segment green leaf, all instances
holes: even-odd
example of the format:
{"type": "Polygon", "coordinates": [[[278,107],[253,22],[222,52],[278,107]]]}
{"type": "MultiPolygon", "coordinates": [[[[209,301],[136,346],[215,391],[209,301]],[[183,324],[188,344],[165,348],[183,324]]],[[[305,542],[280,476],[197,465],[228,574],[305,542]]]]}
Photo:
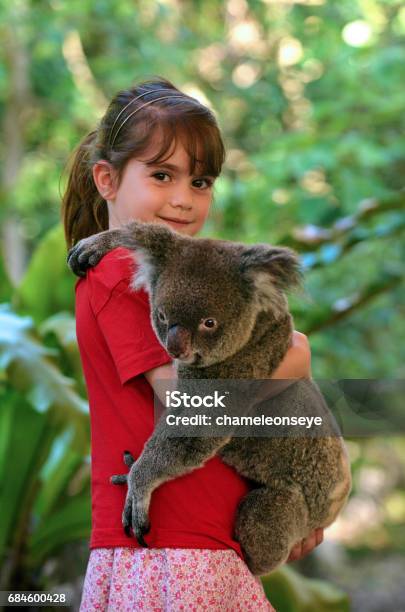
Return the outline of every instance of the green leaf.
{"type": "Polygon", "coordinates": [[[292,569],[285,565],[268,575],[261,578],[264,589],[267,597],[278,612],[349,612],[350,609],[348,596],[338,588],[322,580],[309,579],[300,575],[292,569]]]}
{"type": "Polygon", "coordinates": [[[77,387],[80,393],[86,396],[87,393],[85,387],[81,359],[76,334],[76,324],[74,316],[70,313],[66,312],[62,312],[54,315],[45,320],[38,328],[39,333],[44,339],[49,335],[55,338],[56,343],[60,351],[60,356],[59,363],[64,372],[73,376],[77,383],[77,387]]]}
{"type": "Polygon", "coordinates": [[[47,517],[38,525],[29,542],[29,556],[27,562],[30,566],[37,567],[50,555],[55,552],[62,546],[77,539],[88,538],[90,533],[91,525],[91,505],[89,493],[87,490],[84,494],[67,500],[62,508],[58,511],[47,517]]]}
{"type": "Polygon", "coordinates": [[[66,263],[66,248],[62,225],[57,225],[48,232],[39,244],[32,258],[28,268],[15,294],[15,300],[16,308],[20,311],[29,313],[37,323],[56,312],[64,310],[74,313],[74,300],[75,296],[74,287],[76,279],[69,269],[66,263]]]}
{"type": "Polygon", "coordinates": [[[64,423],[71,422],[75,424],[79,436],[73,444],[82,444],[82,448],[86,447],[88,415],[87,402],[74,391],[74,381],[62,375],[58,368],[48,359],[57,352],[44,346],[35,338],[32,320],[28,317],[21,317],[12,312],[9,304],[1,304],[0,309],[0,366],[7,369],[8,378],[17,389],[26,393],[33,406],[40,412],[53,408],[55,418],[64,423]]]}
{"type": "MultiPolygon", "coordinates": [[[[78,472],[79,468],[83,465],[83,455],[74,451],[70,448],[73,430],[63,432],[63,435],[54,440],[53,446],[45,463],[40,474],[42,485],[35,502],[34,513],[43,520],[53,511],[61,500],[64,500],[69,484],[78,472]]],[[[89,479],[85,478],[85,484],[89,485],[89,479]]]]}
{"type": "Polygon", "coordinates": [[[0,533],[0,558],[4,557],[7,546],[16,545],[26,533],[25,522],[28,518],[33,496],[38,485],[38,472],[46,455],[49,450],[51,442],[57,431],[56,427],[50,425],[46,416],[35,411],[21,394],[7,386],[0,388],[0,430],[2,434],[0,440],[0,504],[1,510],[0,533]]]}
{"type": "Polygon", "coordinates": [[[3,257],[0,254],[0,302],[7,301],[11,299],[12,292],[13,290],[12,285],[5,268],[3,257]]]}

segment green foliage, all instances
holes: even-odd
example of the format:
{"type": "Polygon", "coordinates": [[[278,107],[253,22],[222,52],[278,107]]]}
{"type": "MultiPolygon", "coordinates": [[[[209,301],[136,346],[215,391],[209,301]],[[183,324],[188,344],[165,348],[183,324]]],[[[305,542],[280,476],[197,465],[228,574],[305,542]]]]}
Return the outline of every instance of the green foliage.
{"type": "Polygon", "coordinates": [[[9,299],[12,290],[12,286],[6,271],[4,261],[0,256],[0,303],[9,299]]]}
{"type": "Polygon", "coordinates": [[[7,375],[14,387],[25,394],[38,412],[52,411],[54,421],[63,422],[69,419],[77,431],[73,444],[78,448],[82,449],[87,446],[86,436],[88,432],[84,429],[87,425],[87,404],[74,390],[74,381],[62,375],[59,370],[52,362],[49,357],[57,352],[44,346],[32,335],[33,327],[32,321],[27,317],[19,317],[11,311],[8,305],[2,304],[0,308],[0,334],[1,366],[7,369],[7,375]]]}
{"type": "Polygon", "coordinates": [[[28,312],[37,323],[56,313],[66,310],[74,312],[74,288],[75,278],[70,272],[66,264],[66,249],[62,225],[58,225],[49,231],[39,245],[15,294],[14,300],[16,307],[21,312],[28,312]]]}
{"type": "MultiPolygon", "coordinates": [[[[57,552],[64,543],[88,536],[90,525],[89,471],[86,467],[89,447],[89,426],[86,402],[75,391],[73,381],[62,374],[53,360],[57,355],[57,349],[44,346],[35,330],[32,319],[15,314],[7,304],[1,304],[0,312],[0,474],[3,484],[0,491],[0,505],[2,509],[0,532],[1,588],[13,586],[23,588],[22,584],[14,584],[14,576],[22,574],[29,580],[33,570],[37,572],[46,557],[57,552]]],[[[44,334],[52,329],[58,337],[66,339],[66,321],[62,321],[64,329],[58,330],[56,318],[43,324],[44,334]]]]}
{"type": "Polygon", "coordinates": [[[329,583],[319,580],[305,578],[298,574],[287,566],[284,566],[269,575],[262,578],[263,586],[267,596],[276,610],[282,612],[349,612],[350,608],[348,596],[339,589],[329,583]]]}
{"type": "Polygon", "coordinates": [[[4,562],[7,544],[15,545],[19,534],[19,524],[26,517],[26,513],[30,508],[30,502],[36,487],[36,479],[32,477],[37,471],[41,459],[42,449],[49,450],[49,437],[46,430],[46,419],[40,414],[31,408],[24,396],[12,389],[2,386],[0,391],[2,409],[0,413],[1,426],[0,431],[2,432],[0,450],[0,472],[3,485],[1,493],[2,501],[2,517],[0,535],[0,555],[4,562]],[[24,422],[24,430],[17,425],[22,421],[24,422]]]}
{"type": "MultiPolygon", "coordinates": [[[[78,495],[66,501],[61,508],[42,521],[32,536],[29,545],[29,556],[27,561],[27,565],[30,570],[39,568],[46,559],[60,550],[64,544],[70,543],[82,539],[89,538],[90,532],[90,501],[87,487],[82,495],[78,495]]],[[[72,472],[68,477],[72,479],[72,472]]]]}

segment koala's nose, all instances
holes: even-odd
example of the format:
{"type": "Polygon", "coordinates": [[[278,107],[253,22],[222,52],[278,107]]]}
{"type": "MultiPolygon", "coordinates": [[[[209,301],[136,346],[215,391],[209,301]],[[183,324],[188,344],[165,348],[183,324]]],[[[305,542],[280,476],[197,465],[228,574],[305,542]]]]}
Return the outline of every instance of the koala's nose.
{"type": "Polygon", "coordinates": [[[170,355],[175,358],[184,357],[190,352],[191,344],[191,333],[186,329],[178,324],[174,324],[169,327],[167,338],[167,350],[170,355]]]}

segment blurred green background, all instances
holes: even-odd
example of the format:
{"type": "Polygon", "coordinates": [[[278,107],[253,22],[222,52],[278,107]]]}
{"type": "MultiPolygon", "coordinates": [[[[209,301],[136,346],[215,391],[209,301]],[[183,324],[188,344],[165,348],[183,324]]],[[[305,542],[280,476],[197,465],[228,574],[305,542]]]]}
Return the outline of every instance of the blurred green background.
{"type": "MultiPolygon", "coordinates": [[[[249,242],[264,241],[292,246],[300,252],[306,270],[305,293],[290,299],[297,329],[309,335],[315,379],[360,378],[404,378],[404,203],[405,147],[404,142],[405,6],[396,0],[227,0],[116,1],[0,0],[0,24],[1,203],[0,314],[0,589],[48,589],[58,585],[70,590],[77,605],[86,564],[90,517],[89,478],[89,428],[85,387],[75,337],[74,310],[74,278],[65,265],[66,252],[60,220],[60,198],[67,177],[64,170],[73,149],[100,119],[113,93],[137,81],[161,75],[211,107],[216,114],[227,146],[227,164],[216,186],[214,207],[204,234],[249,242]]],[[[308,557],[275,573],[264,580],[270,599],[279,612],[338,610],[399,612],[405,600],[405,444],[402,435],[347,440],[353,468],[354,486],[350,501],[338,521],[325,533],[325,542],[308,557]]]]}

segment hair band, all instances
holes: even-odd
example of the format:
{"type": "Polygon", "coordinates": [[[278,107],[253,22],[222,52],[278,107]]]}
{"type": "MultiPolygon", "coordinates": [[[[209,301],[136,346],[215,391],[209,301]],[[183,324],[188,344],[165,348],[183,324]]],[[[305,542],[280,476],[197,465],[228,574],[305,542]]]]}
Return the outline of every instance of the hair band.
{"type": "Polygon", "coordinates": [[[114,121],[114,122],[110,131],[109,143],[110,143],[114,128],[119,118],[126,109],[134,102],[144,96],[148,94],[150,94],[163,91],[161,90],[163,89],[157,89],[153,90],[147,91],[131,99],[121,110],[118,114],[114,121]]]}
{"type": "MultiPolygon", "coordinates": [[[[116,132],[112,141],[110,144],[111,148],[113,147],[118,134],[127,121],[135,114],[140,110],[145,107],[157,101],[175,97],[178,98],[185,98],[184,94],[174,94],[172,95],[168,95],[156,98],[143,104],[138,108],[127,116],[121,124],[116,132]]],[[[127,108],[130,104],[141,96],[139,96],[133,100],[128,104],[122,110],[119,115],[127,108]]],[[[113,128],[118,118],[118,117],[114,123],[113,128]]],[[[152,93],[151,91],[146,93],[152,93]]],[[[112,136],[112,130],[111,133],[112,136]]]]}

